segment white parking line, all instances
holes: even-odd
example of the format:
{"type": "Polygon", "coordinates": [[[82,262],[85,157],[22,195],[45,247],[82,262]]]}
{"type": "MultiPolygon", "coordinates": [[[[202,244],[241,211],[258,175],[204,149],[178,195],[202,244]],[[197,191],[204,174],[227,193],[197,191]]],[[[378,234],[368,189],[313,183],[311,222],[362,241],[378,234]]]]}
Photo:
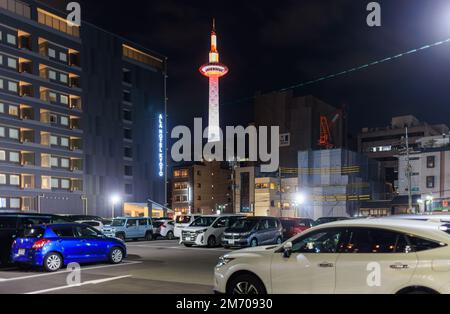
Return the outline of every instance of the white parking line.
{"type": "MultiPolygon", "coordinates": [[[[55,275],[61,274],[68,273],[71,271],[69,270],[66,270],[58,272],[52,273],[39,274],[26,276],[3,279],[0,279],[0,284],[2,283],[15,281],[29,279],[41,277],[45,277],[55,275]]],[[[81,271],[91,270],[98,269],[114,267],[131,265],[136,264],[140,264],[143,262],[137,261],[132,261],[128,262],[125,262],[120,264],[110,265],[95,266],[91,267],[81,268],[81,271]]]]}
{"type": "Polygon", "coordinates": [[[122,279],[131,277],[131,275],[127,275],[125,276],[121,276],[103,279],[97,280],[88,281],[75,285],[69,285],[42,290],[26,293],[27,294],[42,294],[55,291],[66,289],[79,287],[87,285],[94,285],[103,283],[122,279]]]}

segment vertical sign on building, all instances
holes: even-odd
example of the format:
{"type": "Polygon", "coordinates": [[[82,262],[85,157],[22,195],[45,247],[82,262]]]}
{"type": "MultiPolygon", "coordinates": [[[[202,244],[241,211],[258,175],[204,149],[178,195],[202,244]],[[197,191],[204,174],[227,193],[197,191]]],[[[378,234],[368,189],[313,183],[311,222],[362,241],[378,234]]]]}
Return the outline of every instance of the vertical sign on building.
{"type": "Polygon", "coordinates": [[[158,158],[159,164],[158,162],[159,168],[158,166],[159,174],[158,172],[159,177],[163,177],[165,172],[164,165],[164,121],[163,114],[159,114],[158,119],[158,158]]]}

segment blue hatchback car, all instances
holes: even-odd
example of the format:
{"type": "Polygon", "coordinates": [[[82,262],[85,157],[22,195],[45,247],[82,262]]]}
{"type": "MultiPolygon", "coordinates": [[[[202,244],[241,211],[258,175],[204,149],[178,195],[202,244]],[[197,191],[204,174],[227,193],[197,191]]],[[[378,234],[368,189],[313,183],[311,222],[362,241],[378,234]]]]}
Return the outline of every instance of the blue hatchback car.
{"type": "Polygon", "coordinates": [[[12,262],[19,264],[25,264],[33,266],[43,267],[47,272],[56,272],[64,266],[74,262],[82,264],[84,263],[107,262],[115,264],[121,263],[126,256],[127,252],[125,243],[119,239],[106,237],[102,233],[87,225],[79,224],[56,224],[54,225],[41,225],[32,227],[24,230],[23,234],[13,242],[11,256],[12,262]]]}

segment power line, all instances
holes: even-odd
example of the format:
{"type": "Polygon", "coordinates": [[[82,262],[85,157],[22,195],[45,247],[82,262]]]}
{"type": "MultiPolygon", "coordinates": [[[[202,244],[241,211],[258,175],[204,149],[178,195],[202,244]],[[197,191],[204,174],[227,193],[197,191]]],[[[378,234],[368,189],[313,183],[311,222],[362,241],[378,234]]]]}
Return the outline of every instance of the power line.
{"type": "MultiPolygon", "coordinates": [[[[271,92],[283,92],[303,87],[324,81],[336,78],[348,74],[366,69],[370,67],[398,59],[404,56],[413,54],[438,46],[445,44],[450,42],[450,38],[423,46],[419,48],[409,50],[405,52],[389,57],[370,62],[360,66],[355,67],[336,73],[330,75],[326,75],[319,78],[303,82],[280,89],[271,92]]],[[[220,104],[225,106],[228,105],[241,103],[246,101],[255,99],[257,96],[249,96],[238,100],[220,104]]]]}

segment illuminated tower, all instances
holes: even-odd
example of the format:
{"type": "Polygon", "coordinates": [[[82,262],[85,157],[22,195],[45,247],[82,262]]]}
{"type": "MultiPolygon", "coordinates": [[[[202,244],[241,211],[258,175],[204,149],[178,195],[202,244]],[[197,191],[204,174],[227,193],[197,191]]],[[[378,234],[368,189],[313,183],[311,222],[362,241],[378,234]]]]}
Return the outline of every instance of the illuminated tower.
{"type": "Polygon", "coordinates": [[[215,28],[215,20],[213,20],[213,28],[211,34],[211,50],[209,54],[209,62],[199,68],[201,74],[209,78],[209,123],[208,142],[217,142],[221,141],[220,134],[219,102],[219,79],[227,74],[229,70],[227,66],[219,62],[219,54],[217,48],[217,38],[215,28]]]}

